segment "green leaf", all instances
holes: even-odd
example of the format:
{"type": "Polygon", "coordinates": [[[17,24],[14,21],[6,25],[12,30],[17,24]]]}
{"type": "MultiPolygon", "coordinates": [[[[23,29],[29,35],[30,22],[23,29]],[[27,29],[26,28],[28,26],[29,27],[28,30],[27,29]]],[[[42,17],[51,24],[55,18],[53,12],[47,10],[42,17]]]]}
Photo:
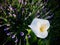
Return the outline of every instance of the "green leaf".
{"type": "Polygon", "coordinates": [[[28,40],[32,43],[37,41],[37,38],[35,34],[31,31],[30,36],[31,34],[31,38],[28,40]]]}
{"type": "Polygon", "coordinates": [[[38,45],[46,45],[44,41],[41,39],[38,41],[38,45]]]}

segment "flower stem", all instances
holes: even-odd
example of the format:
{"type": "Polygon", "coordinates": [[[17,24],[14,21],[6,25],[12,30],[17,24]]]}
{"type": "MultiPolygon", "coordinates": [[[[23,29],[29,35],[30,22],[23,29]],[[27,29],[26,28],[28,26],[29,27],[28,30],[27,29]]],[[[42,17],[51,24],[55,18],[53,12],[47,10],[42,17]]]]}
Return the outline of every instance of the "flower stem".
{"type": "Polygon", "coordinates": [[[21,45],[21,38],[19,44],[20,45],[21,45]]]}
{"type": "Polygon", "coordinates": [[[28,37],[26,35],[25,39],[26,37],[26,45],[30,45],[28,41],[28,37]]]}

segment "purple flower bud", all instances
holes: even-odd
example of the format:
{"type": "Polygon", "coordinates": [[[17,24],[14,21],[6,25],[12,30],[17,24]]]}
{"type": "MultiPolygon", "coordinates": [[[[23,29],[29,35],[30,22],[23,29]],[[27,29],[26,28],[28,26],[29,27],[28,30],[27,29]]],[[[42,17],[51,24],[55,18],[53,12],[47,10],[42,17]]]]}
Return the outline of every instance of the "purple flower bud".
{"type": "Polygon", "coordinates": [[[46,19],[50,19],[55,15],[52,14],[51,16],[47,16],[46,19]]]}
{"type": "Polygon", "coordinates": [[[14,15],[13,13],[14,19],[16,17],[15,13],[14,15]]]}
{"type": "Polygon", "coordinates": [[[29,38],[31,38],[31,36],[29,35],[26,36],[29,38]]]}
{"type": "Polygon", "coordinates": [[[15,38],[15,34],[16,35],[15,33],[12,37],[13,38],[15,38]]]}
{"type": "Polygon", "coordinates": [[[16,37],[15,43],[19,42],[18,41],[18,39],[16,37]]]}
{"type": "Polygon", "coordinates": [[[24,1],[22,0],[18,0],[20,4],[21,3],[24,4],[24,1]]]}
{"type": "Polygon", "coordinates": [[[24,33],[22,32],[20,32],[20,36],[24,36],[24,33]]]}
{"type": "Polygon", "coordinates": [[[9,8],[12,12],[13,9],[12,6],[10,4],[9,8]]]}
{"type": "Polygon", "coordinates": [[[9,28],[5,28],[4,31],[10,30],[9,29],[9,28]]]}
{"type": "Polygon", "coordinates": [[[7,36],[11,35],[10,31],[8,34],[7,32],[7,36]]]}
{"type": "Polygon", "coordinates": [[[25,2],[25,6],[27,3],[28,2],[25,2]]]}

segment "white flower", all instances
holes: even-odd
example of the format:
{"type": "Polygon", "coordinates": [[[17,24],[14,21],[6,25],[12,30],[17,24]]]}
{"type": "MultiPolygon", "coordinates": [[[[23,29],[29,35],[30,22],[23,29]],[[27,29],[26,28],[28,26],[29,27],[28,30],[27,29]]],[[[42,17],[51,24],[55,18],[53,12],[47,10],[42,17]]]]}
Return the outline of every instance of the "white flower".
{"type": "Polygon", "coordinates": [[[47,31],[50,26],[50,24],[48,20],[35,18],[35,20],[34,18],[31,24],[32,25],[27,25],[30,27],[37,37],[42,38],[46,38],[48,35],[48,31],[47,31]]]}

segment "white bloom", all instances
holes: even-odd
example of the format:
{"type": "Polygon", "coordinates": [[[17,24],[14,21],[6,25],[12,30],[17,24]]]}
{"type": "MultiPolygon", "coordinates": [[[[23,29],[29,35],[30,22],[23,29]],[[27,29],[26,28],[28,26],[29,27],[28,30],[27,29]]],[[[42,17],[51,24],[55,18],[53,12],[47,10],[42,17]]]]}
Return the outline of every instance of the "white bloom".
{"type": "Polygon", "coordinates": [[[28,26],[30,27],[37,37],[42,38],[46,38],[48,35],[48,31],[47,31],[50,26],[50,24],[48,20],[35,18],[32,22],[31,25],[28,26]]]}

